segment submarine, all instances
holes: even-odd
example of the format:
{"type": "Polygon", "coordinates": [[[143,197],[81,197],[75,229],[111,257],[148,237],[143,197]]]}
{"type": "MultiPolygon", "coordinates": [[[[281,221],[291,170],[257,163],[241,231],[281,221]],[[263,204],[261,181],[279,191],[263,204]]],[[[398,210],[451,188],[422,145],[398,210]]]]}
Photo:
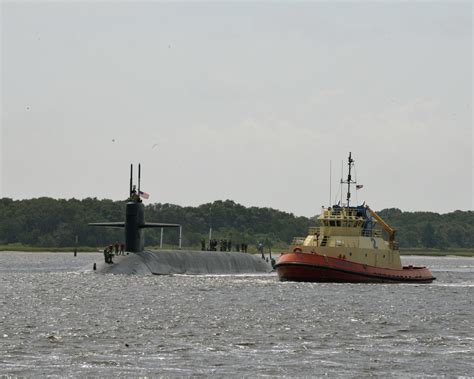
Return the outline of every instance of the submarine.
{"type": "Polygon", "coordinates": [[[133,184],[133,164],[130,165],[129,196],[127,200],[125,221],[91,223],[87,225],[94,227],[123,228],[125,235],[125,254],[115,256],[112,263],[101,263],[94,266],[95,272],[132,275],[204,275],[208,274],[215,275],[248,274],[268,273],[273,271],[272,264],[262,257],[252,254],[240,252],[225,252],[185,250],[181,249],[182,233],[182,228],[181,224],[163,223],[149,223],[145,221],[145,209],[142,199],[144,193],[140,190],[141,174],[141,164],[138,165],[138,187],[133,184]],[[145,249],[145,238],[144,231],[148,228],[179,228],[179,250],[165,250],[153,251],[145,249]]]}

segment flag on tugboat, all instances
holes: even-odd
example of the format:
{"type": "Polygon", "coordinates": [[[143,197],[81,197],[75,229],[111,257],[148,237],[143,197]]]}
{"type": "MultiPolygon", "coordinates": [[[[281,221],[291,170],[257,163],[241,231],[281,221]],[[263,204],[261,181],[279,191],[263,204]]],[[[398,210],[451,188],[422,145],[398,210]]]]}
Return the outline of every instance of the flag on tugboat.
{"type": "Polygon", "coordinates": [[[356,185],[356,190],[362,189],[363,187],[363,185],[356,185]]]}
{"type": "Polygon", "coordinates": [[[141,191],[139,191],[140,198],[141,197],[145,199],[148,199],[149,198],[149,194],[145,192],[141,191]]]}

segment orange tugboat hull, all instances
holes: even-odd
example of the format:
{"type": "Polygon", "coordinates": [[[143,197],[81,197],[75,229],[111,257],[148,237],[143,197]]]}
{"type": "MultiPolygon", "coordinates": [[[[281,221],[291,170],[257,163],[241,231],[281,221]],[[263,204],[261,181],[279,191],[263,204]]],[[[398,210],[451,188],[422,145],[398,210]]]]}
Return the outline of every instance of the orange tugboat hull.
{"type": "Polygon", "coordinates": [[[407,266],[400,269],[393,269],[377,267],[367,265],[349,261],[344,259],[329,257],[313,253],[286,253],[282,254],[275,266],[275,268],[281,281],[322,282],[374,283],[429,283],[436,279],[426,267],[407,266]]]}

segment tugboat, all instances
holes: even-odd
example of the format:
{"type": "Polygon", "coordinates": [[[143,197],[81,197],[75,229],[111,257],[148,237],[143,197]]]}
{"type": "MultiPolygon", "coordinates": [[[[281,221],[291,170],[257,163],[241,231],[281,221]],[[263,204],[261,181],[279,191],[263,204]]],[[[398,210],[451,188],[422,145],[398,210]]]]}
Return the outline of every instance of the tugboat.
{"type": "Polygon", "coordinates": [[[318,218],[320,226],[310,228],[307,237],[295,237],[288,251],[282,254],[276,263],[275,268],[281,281],[322,282],[377,283],[429,283],[436,279],[426,267],[402,266],[398,245],[395,239],[396,230],[391,227],[375,212],[366,204],[355,206],[350,206],[351,190],[351,184],[356,186],[356,181],[352,180],[351,173],[354,162],[349,152],[347,181],[341,180],[341,184],[347,184],[347,204],[322,207],[322,213],[318,218]]]}

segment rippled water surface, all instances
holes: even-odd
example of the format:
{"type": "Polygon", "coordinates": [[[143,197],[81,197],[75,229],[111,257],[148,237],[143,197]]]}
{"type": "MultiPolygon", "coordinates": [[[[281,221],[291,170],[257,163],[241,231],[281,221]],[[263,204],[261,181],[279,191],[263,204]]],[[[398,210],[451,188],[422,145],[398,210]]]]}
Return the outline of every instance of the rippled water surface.
{"type": "Polygon", "coordinates": [[[438,280],[430,284],[328,284],[279,282],[274,274],[255,276],[120,276],[95,274],[84,270],[102,258],[97,254],[80,254],[75,259],[72,254],[46,253],[0,253],[0,375],[36,377],[46,376],[53,377],[116,376],[129,377],[184,376],[239,376],[420,377],[454,377],[474,375],[474,328],[473,324],[474,258],[458,258],[404,257],[404,264],[429,265],[438,280]]]}

